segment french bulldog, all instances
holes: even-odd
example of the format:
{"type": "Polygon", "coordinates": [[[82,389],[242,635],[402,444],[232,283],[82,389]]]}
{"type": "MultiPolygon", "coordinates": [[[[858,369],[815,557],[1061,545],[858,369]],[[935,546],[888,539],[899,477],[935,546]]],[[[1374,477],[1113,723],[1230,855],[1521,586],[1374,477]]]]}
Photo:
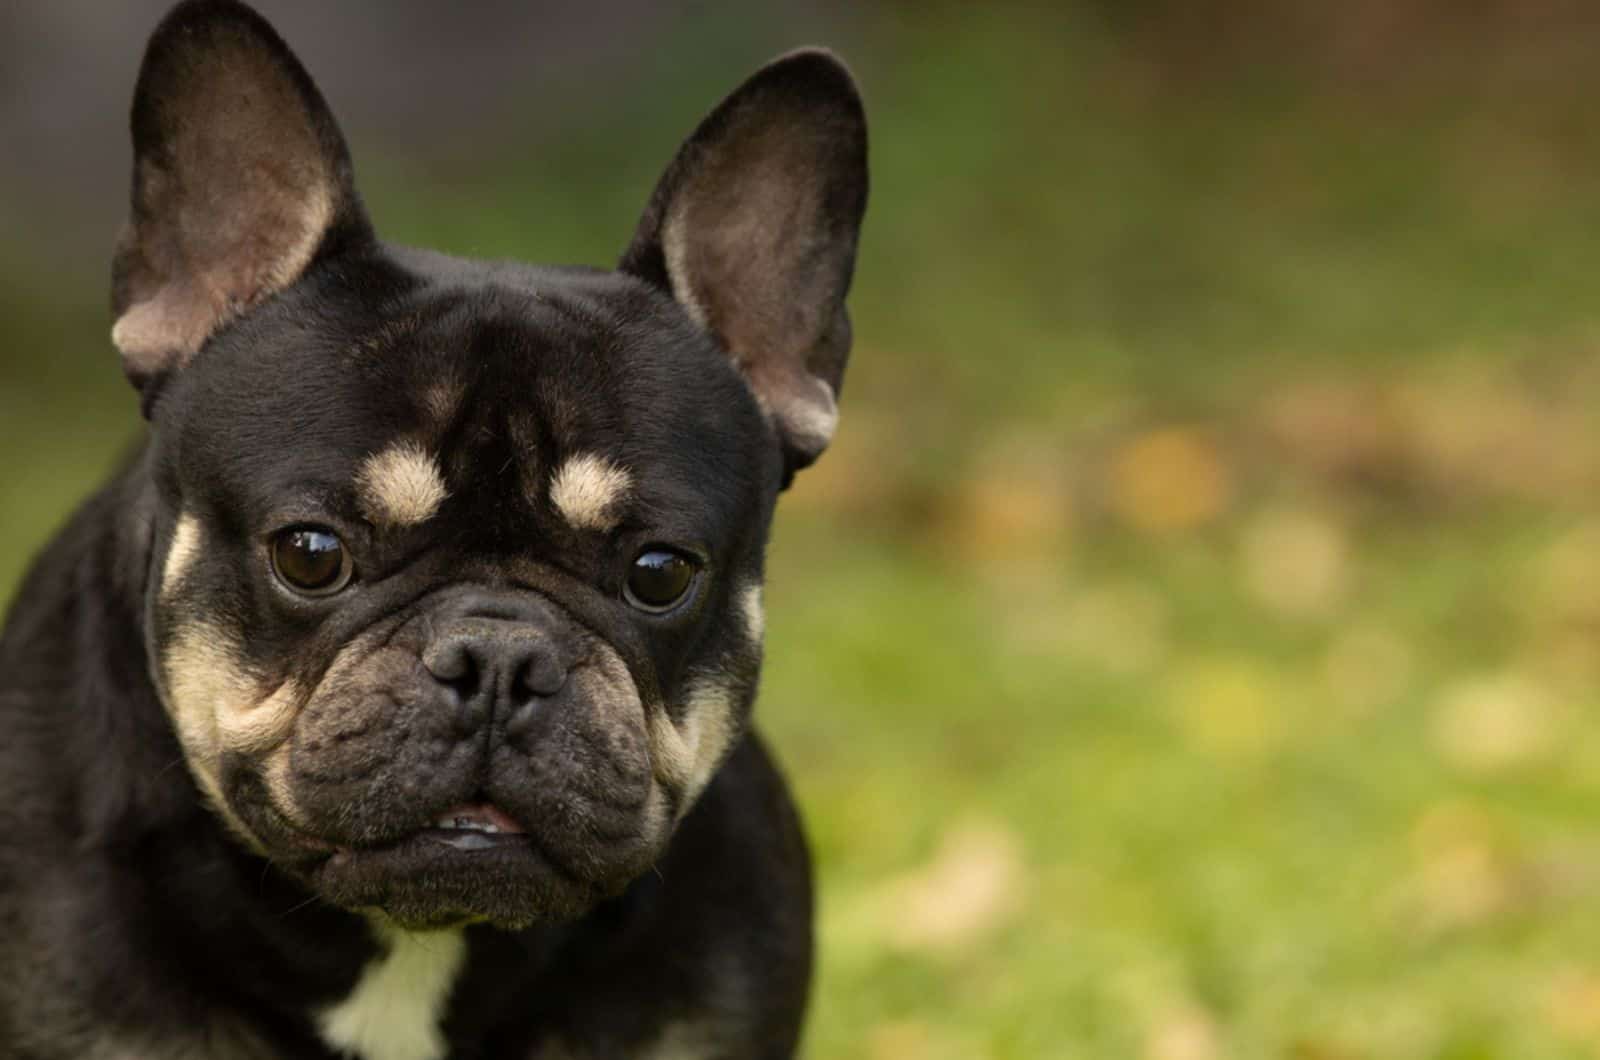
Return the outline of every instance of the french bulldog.
{"type": "Polygon", "coordinates": [[[762,654],[764,552],[777,496],[830,442],[851,334],[845,306],[867,194],[865,119],[853,78],[828,52],[802,49],[765,66],[705,117],[668,166],[615,270],[479,262],[380,242],[357,193],[347,145],[313,81],[263,17],[235,0],[191,0],[174,8],[151,36],[132,101],[132,212],[114,252],[112,338],[149,425],[138,451],[47,547],[12,602],[0,646],[0,1055],[12,1060],[790,1058],[801,1033],[812,959],[810,862],[791,796],[749,722],[762,654]]]}

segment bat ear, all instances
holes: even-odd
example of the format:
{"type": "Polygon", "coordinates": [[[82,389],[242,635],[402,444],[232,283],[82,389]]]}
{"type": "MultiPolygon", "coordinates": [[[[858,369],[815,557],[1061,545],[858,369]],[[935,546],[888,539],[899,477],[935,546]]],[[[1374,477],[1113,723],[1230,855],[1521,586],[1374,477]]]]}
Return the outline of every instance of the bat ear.
{"type": "Polygon", "coordinates": [[[311,263],[334,249],[373,239],[354,187],[348,150],[335,122],[309,76],[270,25],[250,8],[231,0],[191,0],[174,8],[150,38],[136,86],[131,118],[134,160],[130,217],[116,247],[112,276],[113,338],[128,376],[138,388],[184,365],[221,326],[298,280],[311,263]]]}
{"type": "Polygon", "coordinates": [[[756,73],[710,113],[679,150],[657,186],[619,268],[669,291],[689,314],[721,344],[744,375],[773,424],[783,447],[787,477],[813,462],[831,440],[837,419],[837,403],[852,336],[845,303],[868,191],[866,122],[860,95],[848,69],[826,50],[801,50],[778,59],[756,73]]]}

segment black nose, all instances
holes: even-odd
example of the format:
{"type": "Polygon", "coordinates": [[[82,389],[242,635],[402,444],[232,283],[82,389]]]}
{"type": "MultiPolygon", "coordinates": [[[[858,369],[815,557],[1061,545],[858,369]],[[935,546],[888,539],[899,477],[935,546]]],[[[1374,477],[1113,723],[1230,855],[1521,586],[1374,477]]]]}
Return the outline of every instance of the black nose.
{"type": "Polygon", "coordinates": [[[568,669],[563,653],[548,632],[521,622],[482,617],[458,620],[435,636],[422,655],[422,662],[436,681],[450,692],[460,709],[459,723],[468,731],[481,727],[490,717],[499,716],[509,725],[537,710],[540,703],[561,691],[566,682],[568,669]]]}

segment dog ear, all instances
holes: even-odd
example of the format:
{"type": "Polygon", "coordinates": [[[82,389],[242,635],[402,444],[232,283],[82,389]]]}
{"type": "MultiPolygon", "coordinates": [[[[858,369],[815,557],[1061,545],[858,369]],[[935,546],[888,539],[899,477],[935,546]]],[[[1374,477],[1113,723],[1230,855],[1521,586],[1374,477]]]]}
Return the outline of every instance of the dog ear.
{"type": "Polygon", "coordinates": [[[680,149],[657,186],[619,268],[669,291],[691,316],[717,339],[746,377],[776,430],[784,450],[786,479],[815,460],[831,439],[852,332],[844,302],[851,279],[868,187],[866,124],[860,96],[848,70],[825,50],[802,50],[779,58],[755,74],[712,111],[680,149]]]}
{"type": "Polygon", "coordinates": [[[184,365],[221,326],[295,281],[320,254],[373,238],[355,190],[347,146],[315,85],[276,32],[253,10],[232,0],[189,0],[173,9],[151,36],[137,82],[131,116],[134,160],[130,218],[121,235],[112,267],[113,341],[121,353],[124,370],[138,388],[184,365]]]}

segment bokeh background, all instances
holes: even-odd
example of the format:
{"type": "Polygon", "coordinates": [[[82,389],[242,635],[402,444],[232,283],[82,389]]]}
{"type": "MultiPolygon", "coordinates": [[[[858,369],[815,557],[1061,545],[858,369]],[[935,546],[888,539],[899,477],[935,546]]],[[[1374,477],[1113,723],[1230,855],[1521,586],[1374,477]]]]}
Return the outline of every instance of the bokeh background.
{"type": "MultiPolygon", "coordinates": [[[[1600,375],[1600,13],[1560,0],[1413,0],[786,5],[262,1],[345,120],[371,211],[388,237],[470,254],[607,264],[621,249],[660,166],[703,111],[766,57],[804,41],[831,43],[859,71],[873,124],[873,195],[853,299],[858,337],[836,446],[783,502],[771,562],[769,660],[759,715],[802,799],[821,874],[821,956],[808,1056],[871,1060],[1070,1057],[1517,1060],[1600,1055],[1600,375]]],[[[30,555],[140,430],[106,335],[105,261],[126,198],[125,110],[140,47],[162,4],[40,0],[0,9],[0,599],[9,595],[30,555]]]]}

